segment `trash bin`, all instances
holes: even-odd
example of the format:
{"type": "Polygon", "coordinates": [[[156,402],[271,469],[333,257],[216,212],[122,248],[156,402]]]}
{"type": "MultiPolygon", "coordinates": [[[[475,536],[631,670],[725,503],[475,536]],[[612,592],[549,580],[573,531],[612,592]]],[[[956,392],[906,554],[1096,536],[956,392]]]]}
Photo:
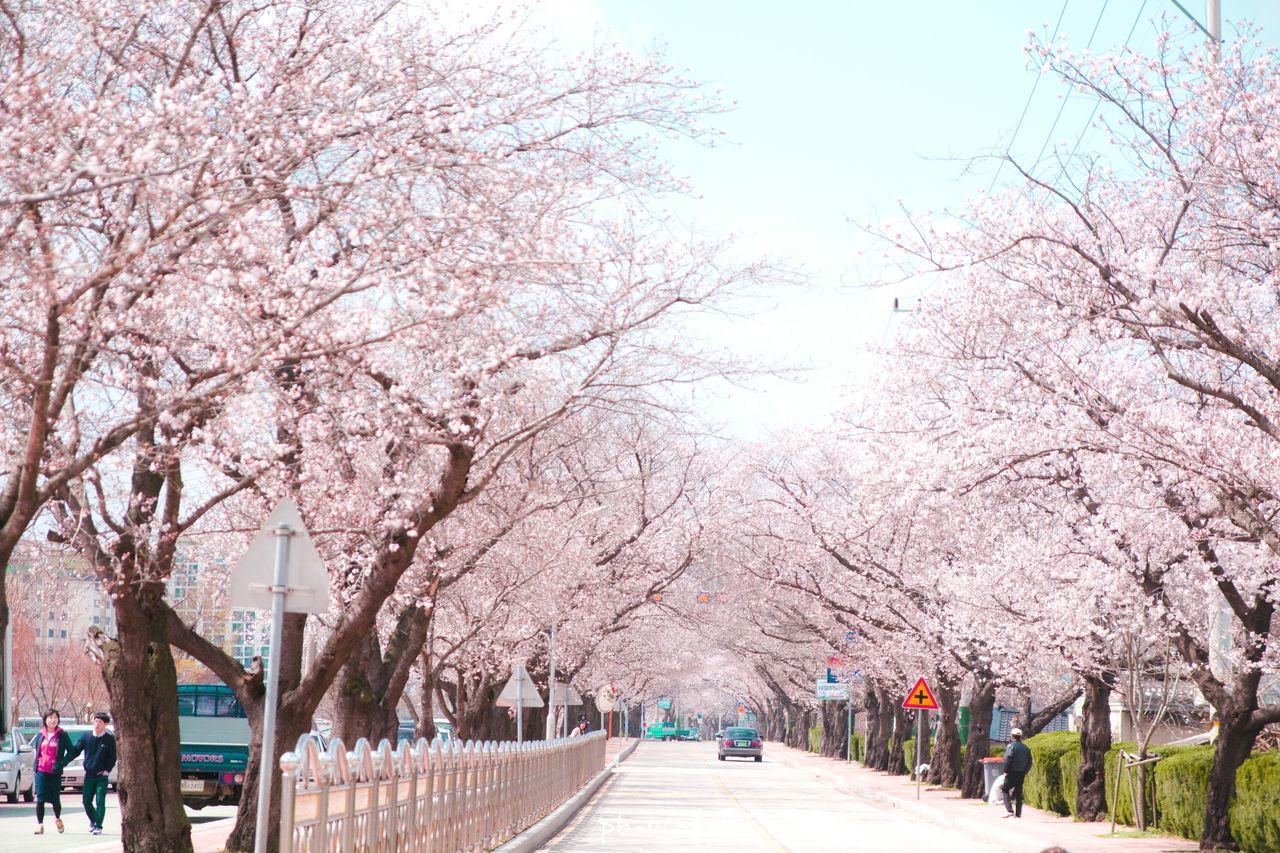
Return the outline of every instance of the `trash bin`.
{"type": "Polygon", "coordinates": [[[981,760],[983,766],[984,778],[984,800],[989,801],[993,784],[1003,771],[1003,757],[988,757],[981,760]]]}

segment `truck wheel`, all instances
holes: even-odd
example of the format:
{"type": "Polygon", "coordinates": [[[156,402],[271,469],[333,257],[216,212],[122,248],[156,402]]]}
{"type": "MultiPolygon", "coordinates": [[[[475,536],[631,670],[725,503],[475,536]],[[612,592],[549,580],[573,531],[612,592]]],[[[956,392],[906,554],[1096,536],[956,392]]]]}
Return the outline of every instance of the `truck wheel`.
{"type": "Polygon", "coordinates": [[[763,761],[761,760],[763,760],[762,756],[756,756],[754,760],[758,763],[763,761]]]}

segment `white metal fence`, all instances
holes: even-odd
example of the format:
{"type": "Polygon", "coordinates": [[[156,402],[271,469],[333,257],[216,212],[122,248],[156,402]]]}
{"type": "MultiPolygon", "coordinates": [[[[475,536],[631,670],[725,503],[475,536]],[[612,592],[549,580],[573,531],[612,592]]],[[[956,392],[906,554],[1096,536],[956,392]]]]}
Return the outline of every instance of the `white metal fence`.
{"type": "Polygon", "coordinates": [[[532,825],[572,795],[605,766],[605,738],[602,731],[579,737],[517,745],[510,742],[401,743],[393,749],[384,739],[376,750],[363,738],[350,753],[336,739],[325,752],[311,736],[300,738],[296,750],[280,757],[283,782],[280,849],[283,853],[391,853],[449,853],[492,848],[532,825]]]}

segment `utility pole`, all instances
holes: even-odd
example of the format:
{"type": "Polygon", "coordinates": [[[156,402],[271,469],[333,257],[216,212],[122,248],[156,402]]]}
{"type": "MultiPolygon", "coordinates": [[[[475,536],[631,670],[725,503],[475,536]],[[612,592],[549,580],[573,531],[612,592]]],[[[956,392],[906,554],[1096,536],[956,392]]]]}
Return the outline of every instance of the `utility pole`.
{"type": "Polygon", "coordinates": [[[549,664],[550,669],[548,706],[549,712],[546,726],[545,737],[548,741],[559,736],[559,723],[556,713],[556,649],[557,613],[553,611],[550,635],[549,664]]]}
{"type": "Polygon", "coordinates": [[[1221,4],[1220,0],[1206,0],[1206,17],[1207,29],[1212,40],[1215,53],[1222,40],[1221,4]]]}

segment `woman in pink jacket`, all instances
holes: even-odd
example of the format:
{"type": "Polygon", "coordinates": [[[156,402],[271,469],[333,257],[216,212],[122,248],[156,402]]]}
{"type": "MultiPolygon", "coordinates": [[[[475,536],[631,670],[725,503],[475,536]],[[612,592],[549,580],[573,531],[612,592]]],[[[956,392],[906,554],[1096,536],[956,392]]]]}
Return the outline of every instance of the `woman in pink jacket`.
{"type": "Polygon", "coordinates": [[[58,833],[63,832],[65,827],[61,818],[61,802],[62,774],[73,748],[69,734],[60,728],[60,716],[57,710],[51,709],[44,716],[44,725],[34,741],[36,810],[38,824],[35,834],[44,834],[43,822],[46,802],[52,806],[58,833]]]}

